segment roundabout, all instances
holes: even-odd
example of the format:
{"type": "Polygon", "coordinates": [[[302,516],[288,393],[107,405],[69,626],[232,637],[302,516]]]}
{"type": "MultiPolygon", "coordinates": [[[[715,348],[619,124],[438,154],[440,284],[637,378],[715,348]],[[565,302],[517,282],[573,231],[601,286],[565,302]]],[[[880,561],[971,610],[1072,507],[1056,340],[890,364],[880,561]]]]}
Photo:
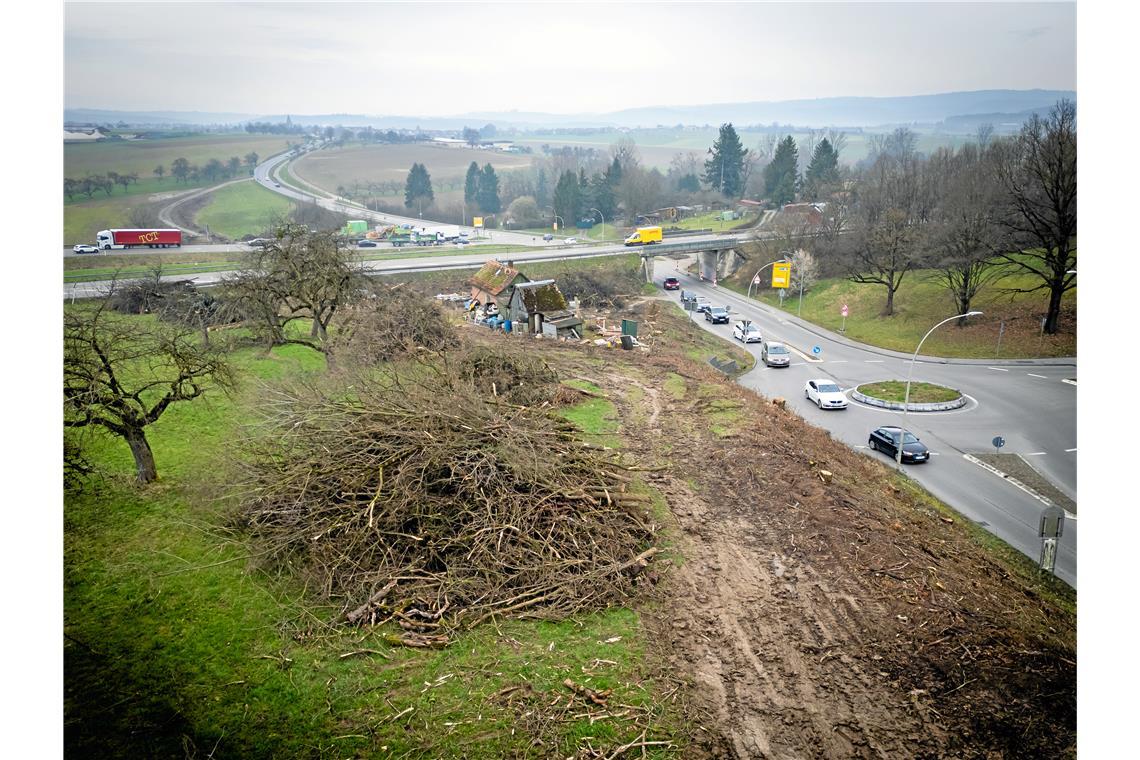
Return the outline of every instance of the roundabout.
{"type": "Polygon", "coordinates": [[[862,384],[851,390],[851,400],[870,406],[898,411],[917,412],[942,412],[960,409],[968,404],[968,397],[956,389],[930,383],[911,383],[910,388],[909,400],[904,404],[906,398],[905,383],[898,381],[885,381],[862,384]]]}

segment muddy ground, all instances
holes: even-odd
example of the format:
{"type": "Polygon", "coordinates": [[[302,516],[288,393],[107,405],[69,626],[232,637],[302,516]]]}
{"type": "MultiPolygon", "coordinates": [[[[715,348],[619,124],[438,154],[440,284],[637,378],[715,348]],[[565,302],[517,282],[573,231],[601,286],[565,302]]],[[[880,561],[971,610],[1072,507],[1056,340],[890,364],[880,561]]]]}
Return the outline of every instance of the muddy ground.
{"type": "Polygon", "coordinates": [[[654,348],[648,353],[549,345],[543,350],[560,370],[596,382],[617,405],[624,448],[644,464],[665,467],[647,480],[665,495],[673,518],[664,533],[675,563],[660,566],[659,599],[642,616],[659,646],[656,667],[686,682],[694,733],[685,756],[750,758],[1061,757],[1076,755],[1075,598],[1070,590],[983,549],[975,529],[889,468],[832,440],[828,434],[708,368],[678,355],[653,334],[669,321],[665,314],[641,312],[642,336],[654,348]]]}

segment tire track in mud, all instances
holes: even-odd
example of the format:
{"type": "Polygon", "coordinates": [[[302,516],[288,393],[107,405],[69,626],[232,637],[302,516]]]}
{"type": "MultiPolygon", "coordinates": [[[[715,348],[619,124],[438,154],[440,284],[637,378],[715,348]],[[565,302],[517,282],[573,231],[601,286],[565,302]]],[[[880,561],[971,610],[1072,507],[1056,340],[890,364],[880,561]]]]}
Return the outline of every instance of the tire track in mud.
{"type": "Polygon", "coordinates": [[[717,471],[716,455],[698,454],[709,443],[700,430],[708,424],[694,404],[673,403],[663,411],[661,396],[638,382],[644,392],[641,402],[649,407],[634,414],[628,400],[618,401],[625,430],[636,455],[652,460],[661,458],[653,444],[663,439],[694,452],[679,470],[657,479],[680,528],[676,543],[686,561],[669,572],[665,585],[669,598],[666,611],[653,625],[671,666],[685,673],[696,686],[695,704],[709,717],[720,744],[710,755],[743,758],[895,758],[938,753],[940,728],[919,711],[866,654],[865,632],[875,628],[862,622],[890,614],[867,589],[816,567],[790,537],[786,519],[774,519],[784,509],[794,519],[795,506],[749,503],[756,497],[723,482],[718,484],[729,498],[714,501],[693,489],[683,475],[691,475],[700,486],[717,471]]]}

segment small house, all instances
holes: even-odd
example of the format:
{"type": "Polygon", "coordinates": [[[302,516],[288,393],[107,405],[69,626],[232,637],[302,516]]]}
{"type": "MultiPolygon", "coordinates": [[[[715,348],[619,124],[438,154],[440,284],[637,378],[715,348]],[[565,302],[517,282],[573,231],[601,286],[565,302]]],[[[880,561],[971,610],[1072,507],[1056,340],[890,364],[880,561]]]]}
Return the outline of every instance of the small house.
{"type": "Polygon", "coordinates": [[[552,279],[516,284],[513,288],[507,312],[509,319],[521,329],[524,324],[526,330],[534,334],[545,334],[554,337],[581,337],[582,320],[569,310],[567,300],[552,279]]]}
{"type": "Polygon", "coordinates": [[[466,282],[470,287],[470,298],[485,306],[492,302],[496,303],[500,311],[505,310],[511,300],[514,286],[518,284],[528,282],[528,278],[512,267],[492,259],[487,261],[479,271],[466,282]]]}

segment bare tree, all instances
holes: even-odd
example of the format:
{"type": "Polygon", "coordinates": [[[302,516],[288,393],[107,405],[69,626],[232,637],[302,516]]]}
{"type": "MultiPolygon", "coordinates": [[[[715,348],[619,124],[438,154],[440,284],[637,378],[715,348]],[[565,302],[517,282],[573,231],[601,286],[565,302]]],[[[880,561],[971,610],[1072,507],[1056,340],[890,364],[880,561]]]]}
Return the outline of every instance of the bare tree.
{"type": "Polygon", "coordinates": [[[826,129],[825,136],[837,154],[841,154],[847,143],[847,137],[846,133],[833,127],[826,129]]]}
{"type": "Polygon", "coordinates": [[[149,483],[158,478],[154,457],[144,429],[156,421],[171,404],[196,398],[212,386],[227,390],[232,384],[232,375],[222,353],[199,343],[190,329],[113,314],[103,304],[93,308],[68,309],[64,317],[64,426],[73,428],[99,426],[124,439],[129,446],[135,461],[138,482],[149,483]]]}
{"type": "Polygon", "coordinates": [[[270,346],[291,343],[306,345],[324,353],[328,327],[338,309],[359,295],[363,273],[350,251],[342,247],[339,236],[333,231],[312,231],[301,225],[287,224],[278,228],[274,242],[250,252],[241,269],[224,282],[228,298],[250,315],[270,346]],[[303,319],[312,320],[310,339],[295,337],[285,329],[290,322],[303,319]]]}
{"type": "Polygon", "coordinates": [[[1077,170],[1076,109],[1072,101],[1062,100],[1052,108],[1047,120],[1034,113],[1015,139],[1001,142],[998,147],[997,176],[1006,192],[1006,207],[1003,222],[1017,253],[1006,253],[1002,256],[1013,268],[1033,275],[1040,281],[1036,286],[1011,289],[1012,292],[1033,292],[1044,289],[1050,296],[1043,330],[1050,335],[1057,332],[1062,296],[1075,285],[1077,217],[1077,170]]]}
{"type": "Polygon", "coordinates": [[[851,234],[844,237],[842,247],[846,253],[847,276],[852,282],[882,285],[887,290],[882,316],[894,315],[894,297],[906,274],[922,263],[921,224],[928,219],[930,202],[919,163],[913,153],[903,153],[898,156],[887,153],[881,154],[860,182],[851,234]]]}
{"type": "MultiPolygon", "coordinates": [[[[970,311],[971,302],[981,289],[1001,276],[1004,269],[996,263],[994,253],[1002,236],[997,217],[999,187],[993,181],[989,164],[993,154],[968,143],[957,151],[942,148],[933,155],[926,170],[937,185],[939,200],[934,212],[927,241],[937,273],[935,277],[949,292],[959,315],[970,311]]],[[[965,326],[967,319],[959,319],[959,326],[965,326]]]]}
{"type": "Polygon", "coordinates": [[[626,137],[622,137],[612,144],[610,148],[611,158],[617,158],[622,168],[623,172],[628,168],[641,166],[641,157],[636,143],[632,138],[626,137]]]}

